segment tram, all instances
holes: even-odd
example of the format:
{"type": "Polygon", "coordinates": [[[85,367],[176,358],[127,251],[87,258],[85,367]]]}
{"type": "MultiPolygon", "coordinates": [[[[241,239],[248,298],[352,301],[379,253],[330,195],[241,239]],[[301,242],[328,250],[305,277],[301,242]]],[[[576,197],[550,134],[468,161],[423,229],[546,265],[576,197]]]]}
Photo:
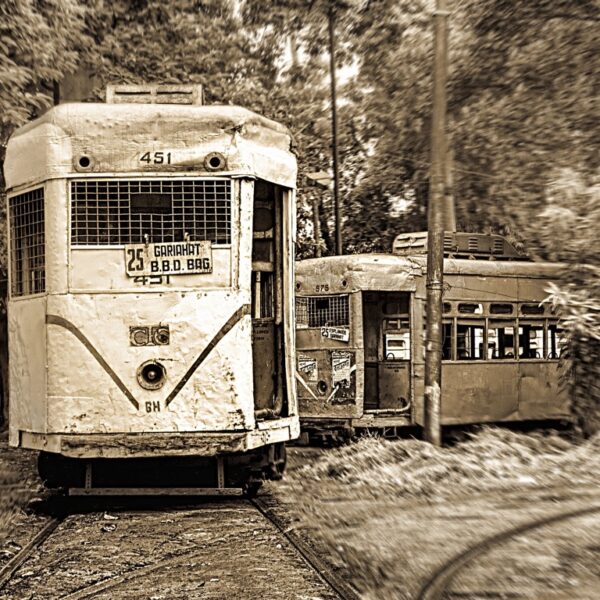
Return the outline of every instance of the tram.
{"type": "MultiPolygon", "coordinates": [[[[298,393],[302,428],[306,434],[348,436],[356,429],[377,429],[394,436],[400,427],[423,426],[424,366],[425,348],[426,234],[406,234],[396,237],[392,254],[359,254],[298,261],[296,286],[297,370],[298,393]]],[[[445,425],[491,422],[568,419],[570,402],[559,384],[558,360],[563,339],[557,315],[545,301],[547,284],[558,279],[562,265],[522,261],[514,248],[501,236],[455,233],[446,235],[444,267],[442,394],[441,422],[445,425]]]]}
{"type": "Polygon", "coordinates": [[[175,472],[182,475],[177,484],[221,491],[237,486],[257,486],[263,477],[279,478],[285,463],[283,443],[300,435],[294,377],[295,349],[293,308],[296,162],[287,128],[238,106],[201,106],[201,90],[195,86],[108,86],[106,103],[72,103],[59,105],[16,132],[8,143],[5,166],[8,195],[8,226],[10,257],[10,294],[8,304],[10,371],[10,445],[40,451],[40,474],[49,485],[94,490],[164,484],[175,472]]]}

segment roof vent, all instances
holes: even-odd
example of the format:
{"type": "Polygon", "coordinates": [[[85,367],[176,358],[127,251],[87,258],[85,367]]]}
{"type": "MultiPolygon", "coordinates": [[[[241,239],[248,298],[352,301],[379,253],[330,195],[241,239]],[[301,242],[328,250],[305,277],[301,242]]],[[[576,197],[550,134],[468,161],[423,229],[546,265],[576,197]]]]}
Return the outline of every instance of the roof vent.
{"type": "Polygon", "coordinates": [[[148,84],[146,85],[108,85],[106,91],[106,103],[113,104],[124,103],[147,104],[167,104],[190,105],[203,105],[203,90],[202,85],[198,84],[165,85],[157,84],[148,84]]]}
{"type": "MultiPolygon", "coordinates": [[[[480,259],[523,260],[528,260],[526,256],[521,255],[512,244],[499,235],[458,232],[444,232],[444,255],[453,258],[480,259]]],[[[415,255],[427,253],[427,232],[416,232],[397,235],[394,240],[391,253],[398,255],[415,255]]]]}

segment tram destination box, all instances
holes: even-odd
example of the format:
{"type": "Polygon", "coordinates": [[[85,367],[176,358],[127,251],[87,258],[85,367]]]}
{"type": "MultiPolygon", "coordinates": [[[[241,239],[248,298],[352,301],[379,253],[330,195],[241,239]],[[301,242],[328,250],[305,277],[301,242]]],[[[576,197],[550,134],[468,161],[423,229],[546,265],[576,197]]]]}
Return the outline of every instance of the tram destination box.
{"type": "Polygon", "coordinates": [[[189,241],[187,242],[131,244],[125,246],[125,262],[126,272],[129,277],[160,275],[180,275],[212,273],[213,268],[212,257],[212,246],[210,241],[189,241]]]}

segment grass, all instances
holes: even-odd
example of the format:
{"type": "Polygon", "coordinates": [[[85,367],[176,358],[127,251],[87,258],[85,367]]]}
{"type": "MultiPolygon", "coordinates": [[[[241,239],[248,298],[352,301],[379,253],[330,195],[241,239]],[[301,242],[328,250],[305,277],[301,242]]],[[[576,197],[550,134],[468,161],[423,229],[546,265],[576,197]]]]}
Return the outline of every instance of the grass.
{"type": "Polygon", "coordinates": [[[351,445],[320,452],[293,451],[292,465],[283,481],[267,487],[282,504],[289,524],[313,542],[321,555],[329,557],[333,567],[359,590],[364,598],[391,599],[413,598],[427,575],[438,565],[462,549],[470,540],[493,533],[532,514],[556,509],[556,505],[539,503],[533,498],[547,496],[546,487],[563,486],[568,490],[581,486],[596,486],[600,478],[600,435],[579,444],[553,432],[517,433],[504,428],[485,427],[452,447],[438,448],[414,439],[391,441],[375,437],[366,437],[351,445]],[[517,500],[510,502],[508,492],[517,492],[517,500]]]}
{"type": "Polygon", "coordinates": [[[328,482],[336,482],[356,494],[374,496],[391,496],[412,499],[428,500],[473,492],[528,486],[596,483],[600,477],[600,435],[578,444],[552,432],[517,433],[503,428],[485,427],[465,441],[450,447],[438,448],[416,439],[391,441],[375,437],[364,438],[354,444],[332,450],[290,473],[285,486],[326,486],[328,482]]]}

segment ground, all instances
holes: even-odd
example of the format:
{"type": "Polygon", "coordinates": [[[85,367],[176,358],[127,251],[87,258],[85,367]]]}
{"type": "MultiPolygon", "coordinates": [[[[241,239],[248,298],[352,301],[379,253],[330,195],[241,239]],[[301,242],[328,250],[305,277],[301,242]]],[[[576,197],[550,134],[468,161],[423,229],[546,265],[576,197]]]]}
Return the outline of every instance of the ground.
{"type": "MultiPolygon", "coordinates": [[[[570,509],[600,506],[600,437],[578,444],[552,432],[516,433],[502,429],[484,429],[472,438],[441,450],[415,440],[388,441],[372,437],[339,449],[289,448],[289,470],[283,481],[267,484],[260,497],[367,599],[415,598],[433,571],[476,541],[536,517],[546,517],[570,509]]],[[[66,590],[74,589],[73,579],[90,582],[120,574],[111,555],[148,570],[147,576],[133,578],[127,589],[134,596],[105,592],[90,597],[178,597],[170,586],[176,581],[183,598],[219,597],[219,575],[204,576],[216,568],[223,577],[240,566],[246,544],[275,544],[275,532],[261,535],[261,522],[249,508],[222,506],[216,521],[200,511],[172,515],[140,511],[121,513],[114,521],[109,513],[91,513],[68,523],[44,545],[41,561],[16,574],[14,585],[27,585],[34,599],[44,597],[44,583],[51,577],[66,590]],[[173,539],[196,544],[200,531],[205,536],[199,557],[178,559],[159,577],[138,544],[131,545],[132,531],[141,532],[164,553],[173,539]],[[239,556],[222,557],[228,538],[240,549],[239,556]],[[193,562],[197,580],[187,582],[184,568],[193,562]],[[97,561],[82,556],[92,548],[99,552],[97,561]]],[[[600,581],[600,518],[597,512],[548,526],[509,540],[480,557],[458,574],[450,587],[449,598],[597,598],[600,581]]],[[[0,565],[26,543],[45,517],[26,507],[41,493],[34,471],[35,454],[8,449],[3,441],[0,451],[2,494],[0,505],[0,565]]],[[[239,569],[239,579],[254,583],[237,589],[239,598],[269,597],[256,582],[265,575],[265,582],[280,578],[287,564],[284,557],[278,571],[276,563],[254,573],[239,569]]],[[[295,574],[287,583],[313,590],[312,598],[327,598],[326,588],[306,575],[295,574]]]]}

